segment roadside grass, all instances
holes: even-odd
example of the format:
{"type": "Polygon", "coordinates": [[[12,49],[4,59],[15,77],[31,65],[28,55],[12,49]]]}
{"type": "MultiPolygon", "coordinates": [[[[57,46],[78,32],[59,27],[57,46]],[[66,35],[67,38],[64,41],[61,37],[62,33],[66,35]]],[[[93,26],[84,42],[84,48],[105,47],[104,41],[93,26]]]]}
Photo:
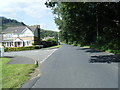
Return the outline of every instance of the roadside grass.
{"type": "MultiPolygon", "coordinates": [[[[0,90],[2,89],[2,60],[0,60],[0,90]]],[[[1,58],[0,57],[0,59],[1,59],[1,58]]]]}
{"type": "Polygon", "coordinates": [[[0,62],[2,62],[2,88],[15,88],[13,89],[18,88],[19,88],[26,82],[30,79],[30,75],[28,74],[32,73],[37,66],[36,64],[5,64],[7,63],[12,59],[6,58],[0,58],[0,62]]]}
{"type": "Polygon", "coordinates": [[[57,46],[46,47],[47,48],[42,48],[42,50],[49,48],[51,49],[54,48],[59,48],[63,45],[55,45],[57,46]]]}
{"type": "Polygon", "coordinates": [[[87,45],[75,44],[70,44],[70,45],[83,47],[84,48],[91,48],[96,49],[101,51],[110,53],[119,54],[120,56],[120,50],[107,49],[105,46],[93,45],[87,45]]]}
{"type": "Polygon", "coordinates": [[[82,46],[80,47],[86,48],[90,48],[90,46],[82,46]]]}
{"type": "Polygon", "coordinates": [[[112,53],[120,55],[120,49],[118,50],[110,49],[110,48],[103,45],[104,46],[98,45],[92,45],[89,47],[93,48],[106,52],[112,53]]]}
{"type": "Polygon", "coordinates": [[[80,44],[68,44],[71,45],[76,46],[80,46],[80,44]]]}
{"type": "Polygon", "coordinates": [[[59,48],[63,45],[59,45],[50,47],[48,48],[59,48]]]}

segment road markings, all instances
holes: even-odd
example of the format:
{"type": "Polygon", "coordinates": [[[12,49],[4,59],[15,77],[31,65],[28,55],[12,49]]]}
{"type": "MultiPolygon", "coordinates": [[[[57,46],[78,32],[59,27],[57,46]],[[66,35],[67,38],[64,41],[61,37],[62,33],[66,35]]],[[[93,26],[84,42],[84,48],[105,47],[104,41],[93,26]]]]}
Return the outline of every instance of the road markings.
{"type": "Polygon", "coordinates": [[[41,61],[40,60],[40,64],[41,64],[48,58],[57,50],[59,49],[54,49],[52,53],[47,56],[46,58],[41,61]]]}

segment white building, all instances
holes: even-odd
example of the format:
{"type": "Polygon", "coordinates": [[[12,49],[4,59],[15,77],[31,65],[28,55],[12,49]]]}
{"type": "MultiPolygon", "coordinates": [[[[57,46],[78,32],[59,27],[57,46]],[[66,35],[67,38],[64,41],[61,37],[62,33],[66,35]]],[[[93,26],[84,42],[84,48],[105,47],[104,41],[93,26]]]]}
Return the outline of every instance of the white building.
{"type": "Polygon", "coordinates": [[[4,46],[7,47],[19,47],[28,46],[32,46],[32,44],[40,45],[40,26],[38,25],[35,26],[25,26],[13,27],[9,27],[5,30],[4,30],[3,34],[4,32],[3,36],[3,40],[1,43],[0,41],[0,46],[2,42],[3,42],[4,46]]]}

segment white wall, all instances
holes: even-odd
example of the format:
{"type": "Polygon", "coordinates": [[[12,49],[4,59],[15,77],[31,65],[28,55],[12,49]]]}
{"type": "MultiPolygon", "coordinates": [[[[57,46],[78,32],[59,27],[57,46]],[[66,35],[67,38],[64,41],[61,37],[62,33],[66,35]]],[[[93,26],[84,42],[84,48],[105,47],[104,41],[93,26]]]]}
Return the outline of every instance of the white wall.
{"type": "Polygon", "coordinates": [[[28,28],[26,27],[24,31],[23,30],[22,34],[19,35],[19,37],[23,37],[34,36],[33,32],[28,28]]]}
{"type": "Polygon", "coordinates": [[[29,37],[27,36],[31,37],[35,35],[34,34],[30,29],[26,27],[21,34],[17,35],[19,34],[10,33],[12,34],[5,34],[6,36],[7,37],[3,39],[12,39],[13,36],[13,38],[20,37],[29,37]]]}

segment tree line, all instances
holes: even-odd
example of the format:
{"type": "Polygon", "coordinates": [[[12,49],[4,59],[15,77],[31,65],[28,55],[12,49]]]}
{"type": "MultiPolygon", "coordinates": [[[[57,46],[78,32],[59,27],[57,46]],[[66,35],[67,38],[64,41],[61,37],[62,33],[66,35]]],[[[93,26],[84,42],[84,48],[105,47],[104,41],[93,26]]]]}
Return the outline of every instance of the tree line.
{"type": "Polygon", "coordinates": [[[51,8],[52,11],[55,16],[55,22],[60,30],[60,34],[61,40],[63,40],[67,43],[74,43],[84,45],[98,46],[105,49],[109,49],[120,50],[120,3],[118,2],[93,2],[95,3],[87,2],[66,2],[47,2],[45,3],[47,7],[51,8]]]}
{"type": "Polygon", "coordinates": [[[41,29],[40,33],[42,33],[40,35],[42,40],[43,39],[46,37],[55,37],[53,38],[57,40],[58,38],[58,32],[50,30],[47,30],[41,29]]]}

